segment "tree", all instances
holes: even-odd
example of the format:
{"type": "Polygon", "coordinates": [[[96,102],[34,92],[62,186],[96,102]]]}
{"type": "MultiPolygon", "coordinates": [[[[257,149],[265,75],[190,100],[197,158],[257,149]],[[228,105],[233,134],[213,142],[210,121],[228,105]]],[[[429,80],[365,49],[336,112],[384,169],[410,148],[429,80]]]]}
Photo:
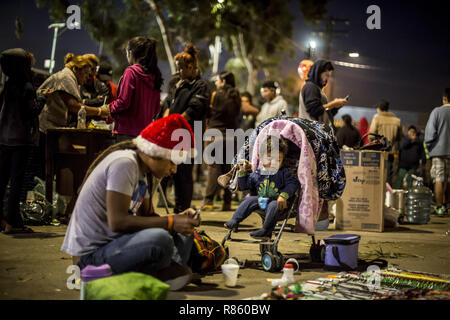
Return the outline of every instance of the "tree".
{"type": "MultiPolygon", "coordinates": [[[[91,38],[104,45],[104,49],[113,59],[115,74],[121,74],[127,64],[123,49],[128,40],[137,35],[146,35],[156,38],[161,44],[157,49],[158,59],[166,59],[170,62],[172,74],[174,71],[173,56],[184,48],[185,42],[194,42],[200,50],[199,61],[203,72],[210,67],[206,50],[209,44],[216,43],[217,37],[221,38],[228,52],[232,53],[241,63],[228,63],[241,73],[240,78],[247,82],[246,89],[254,94],[260,69],[268,77],[281,78],[279,63],[288,55],[293,56],[292,38],[294,17],[290,11],[288,0],[261,0],[257,1],[231,0],[216,1],[202,0],[181,1],[177,0],[81,0],[79,4],[82,10],[82,26],[89,31],[91,38]]],[[[328,0],[299,0],[301,13],[311,21],[323,18],[328,0]]],[[[69,4],[67,0],[35,0],[39,7],[48,7],[50,16],[57,21],[66,18],[66,9],[69,4]]]]}
{"type": "MultiPolygon", "coordinates": [[[[157,47],[158,58],[170,62],[172,74],[174,71],[173,57],[177,51],[177,43],[184,45],[186,41],[198,42],[204,40],[214,27],[214,23],[210,18],[210,2],[206,0],[195,0],[186,2],[175,0],[163,0],[159,1],[147,0],[105,0],[101,1],[93,0],[82,0],[78,4],[82,10],[82,25],[89,33],[93,40],[103,43],[104,49],[113,60],[114,74],[121,74],[127,65],[126,57],[124,53],[125,46],[128,40],[137,35],[143,35],[154,37],[161,45],[157,47]]],[[[56,21],[65,21],[67,7],[71,4],[64,0],[35,0],[39,8],[48,8],[50,17],[56,21]]],[[[205,67],[205,54],[201,51],[201,65],[205,67]]]]}
{"type": "Polygon", "coordinates": [[[298,1],[302,15],[305,19],[306,23],[311,24],[319,24],[325,17],[327,13],[327,6],[330,0],[298,0],[298,1]]]}
{"type": "Polygon", "coordinates": [[[227,49],[240,59],[245,66],[247,71],[247,90],[254,95],[258,74],[258,70],[265,70],[273,69],[281,60],[286,53],[293,53],[292,49],[287,44],[292,35],[292,26],[293,18],[288,7],[289,2],[282,0],[263,0],[251,2],[240,0],[229,1],[225,0],[220,10],[215,13],[220,16],[220,25],[219,32],[223,38],[227,49]]]}

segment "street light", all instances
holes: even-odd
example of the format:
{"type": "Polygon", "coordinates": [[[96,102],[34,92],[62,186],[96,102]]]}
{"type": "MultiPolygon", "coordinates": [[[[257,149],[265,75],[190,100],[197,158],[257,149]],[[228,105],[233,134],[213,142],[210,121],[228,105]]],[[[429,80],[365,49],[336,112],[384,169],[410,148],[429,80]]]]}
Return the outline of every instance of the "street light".
{"type": "Polygon", "coordinates": [[[49,25],[48,29],[54,28],[54,33],[52,47],[51,57],[50,62],[49,73],[52,74],[54,68],[55,62],[54,56],[55,56],[56,43],[58,35],[58,31],[60,28],[64,28],[66,26],[65,23],[55,23],[50,25],[49,25]]]}
{"type": "Polygon", "coordinates": [[[351,52],[353,53],[349,53],[349,57],[355,58],[359,57],[359,53],[355,52],[351,52]]]}
{"type": "Polygon", "coordinates": [[[315,52],[315,48],[316,50],[317,45],[315,40],[310,40],[309,43],[308,54],[308,58],[314,60],[315,52]]]}

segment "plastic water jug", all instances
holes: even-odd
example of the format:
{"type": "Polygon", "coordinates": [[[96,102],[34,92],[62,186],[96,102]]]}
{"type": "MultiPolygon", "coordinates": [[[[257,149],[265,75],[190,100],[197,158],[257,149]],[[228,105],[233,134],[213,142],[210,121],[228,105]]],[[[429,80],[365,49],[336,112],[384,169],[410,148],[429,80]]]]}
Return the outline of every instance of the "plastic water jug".
{"type": "Polygon", "coordinates": [[[430,219],[432,199],[432,191],[428,188],[423,185],[423,179],[413,176],[416,181],[414,182],[412,187],[408,190],[406,198],[406,219],[408,223],[415,224],[427,224],[430,219]]]}

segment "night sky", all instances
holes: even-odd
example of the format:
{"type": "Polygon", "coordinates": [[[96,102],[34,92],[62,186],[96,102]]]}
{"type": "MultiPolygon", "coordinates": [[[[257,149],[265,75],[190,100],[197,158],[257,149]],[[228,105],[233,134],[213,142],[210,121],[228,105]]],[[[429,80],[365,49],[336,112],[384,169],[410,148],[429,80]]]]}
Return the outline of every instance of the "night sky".
{"type": "MultiPolygon", "coordinates": [[[[382,98],[391,101],[391,109],[430,112],[433,108],[442,104],[441,98],[443,89],[450,86],[450,10],[447,1],[424,1],[419,2],[403,1],[355,1],[333,0],[328,7],[329,14],[335,17],[350,19],[350,26],[340,23],[336,24],[336,30],[348,30],[348,36],[334,37],[331,60],[367,65],[378,69],[368,70],[336,66],[336,77],[335,96],[351,95],[351,106],[371,107],[382,98]],[[381,30],[369,30],[366,26],[366,21],[369,16],[366,12],[367,6],[377,4],[381,9],[381,30]],[[348,52],[359,52],[360,58],[348,58],[348,52]]],[[[43,68],[44,60],[50,57],[53,32],[47,28],[51,22],[46,9],[38,9],[33,0],[20,0],[16,1],[1,1],[0,8],[0,51],[14,47],[21,47],[33,53],[37,59],[36,67],[43,68]],[[21,16],[25,28],[21,41],[15,38],[15,20],[16,16],[21,16]]],[[[68,52],[79,54],[90,52],[98,53],[98,44],[91,40],[86,30],[67,30],[58,38],[56,54],[57,64],[55,70],[61,69],[64,55],[68,52]]],[[[284,59],[282,67],[286,70],[296,70],[300,61],[306,56],[299,48],[306,48],[312,29],[305,24],[298,9],[297,1],[293,1],[290,7],[296,17],[294,36],[296,57],[284,59]]],[[[323,41],[316,36],[317,48],[316,57],[321,57],[323,50],[323,41]]],[[[160,66],[166,79],[170,78],[167,64],[161,61],[160,66]]],[[[225,63],[226,53],[221,60],[221,68],[225,63]]]]}

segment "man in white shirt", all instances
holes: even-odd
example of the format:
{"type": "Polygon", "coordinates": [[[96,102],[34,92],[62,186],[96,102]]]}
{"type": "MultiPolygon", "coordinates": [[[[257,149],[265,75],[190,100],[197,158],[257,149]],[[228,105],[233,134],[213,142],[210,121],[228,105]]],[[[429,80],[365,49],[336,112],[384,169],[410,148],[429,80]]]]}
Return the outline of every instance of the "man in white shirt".
{"type": "Polygon", "coordinates": [[[287,115],[291,115],[289,112],[287,103],[281,95],[276,91],[279,91],[279,83],[272,81],[267,81],[262,84],[261,92],[262,96],[267,100],[263,105],[259,113],[256,118],[255,127],[257,126],[267,119],[281,115],[282,110],[285,110],[287,115]]]}

